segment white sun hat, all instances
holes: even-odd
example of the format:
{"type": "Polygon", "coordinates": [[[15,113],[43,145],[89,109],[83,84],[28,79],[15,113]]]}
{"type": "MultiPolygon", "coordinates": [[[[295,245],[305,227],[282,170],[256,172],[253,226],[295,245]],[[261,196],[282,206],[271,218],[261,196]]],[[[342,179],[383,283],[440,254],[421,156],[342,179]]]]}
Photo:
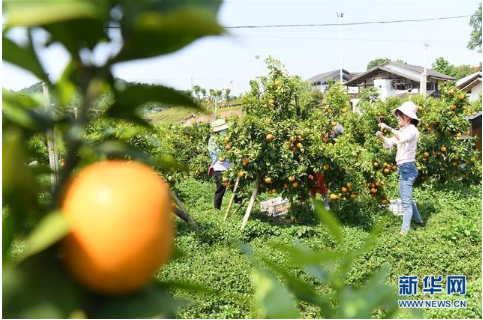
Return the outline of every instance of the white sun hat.
{"type": "Polygon", "coordinates": [[[212,132],[215,133],[220,132],[226,129],[228,129],[229,126],[228,125],[224,119],[216,119],[218,120],[214,120],[211,124],[212,128],[212,132]]]}
{"type": "Polygon", "coordinates": [[[397,108],[392,111],[393,115],[396,115],[396,111],[398,110],[402,112],[404,114],[412,119],[416,120],[419,124],[420,121],[416,114],[417,110],[418,112],[418,107],[415,103],[410,101],[405,101],[401,106],[397,108]]]}

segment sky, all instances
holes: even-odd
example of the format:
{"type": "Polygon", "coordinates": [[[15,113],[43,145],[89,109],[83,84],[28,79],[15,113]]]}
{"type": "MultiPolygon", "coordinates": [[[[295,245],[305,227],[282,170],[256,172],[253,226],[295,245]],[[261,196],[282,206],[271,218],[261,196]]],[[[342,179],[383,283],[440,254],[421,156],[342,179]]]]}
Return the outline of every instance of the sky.
{"type": "MultiPolygon", "coordinates": [[[[298,27],[239,29],[227,28],[225,35],[200,39],[179,51],[169,55],[119,64],[112,69],[115,76],[131,81],[168,85],[178,89],[190,89],[192,85],[198,85],[208,90],[230,88],[235,96],[249,89],[249,80],[267,73],[264,61],[269,55],[277,59],[285,65],[289,73],[307,79],[317,74],[338,69],[341,52],[343,68],[351,72],[364,72],[368,62],[376,58],[402,59],[408,63],[422,66],[424,62],[424,43],[428,43],[427,56],[427,67],[431,65],[437,57],[443,57],[455,65],[465,64],[478,65],[481,60],[481,53],[466,48],[471,32],[469,17],[455,19],[420,22],[410,22],[390,24],[373,24],[342,27],[342,49],[339,50],[339,26],[317,27],[298,27]]],[[[338,23],[337,12],[345,12],[341,23],[436,18],[474,14],[479,1],[286,1],[232,0],[223,2],[218,14],[218,21],[222,26],[300,24],[325,24],[338,23]]],[[[57,80],[68,61],[68,53],[59,45],[53,45],[48,49],[40,50],[41,60],[53,82],[57,80]]],[[[8,89],[19,90],[37,82],[37,78],[5,62],[2,65],[2,86],[8,89]]],[[[119,50],[119,44],[101,46],[94,53],[95,59],[101,61],[110,53],[119,50]]],[[[9,36],[20,43],[25,40],[24,31],[12,30],[9,36]]],[[[36,40],[43,40],[48,36],[39,31],[35,35],[36,40]]]]}

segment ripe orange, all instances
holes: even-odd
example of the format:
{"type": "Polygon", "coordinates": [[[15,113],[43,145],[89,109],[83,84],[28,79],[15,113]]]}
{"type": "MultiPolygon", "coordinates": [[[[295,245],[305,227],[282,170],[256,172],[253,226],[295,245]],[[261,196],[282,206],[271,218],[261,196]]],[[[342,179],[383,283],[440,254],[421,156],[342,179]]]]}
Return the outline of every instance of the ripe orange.
{"type": "Polygon", "coordinates": [[[332,109],[330,108],[326,110],[327,115],[328,114],[332,114],[332,109]]]}
{"type": "Polygon", "coordinates": [[[325,164],[324,166],[323,164],[323,170],[327,171],[327,169],[328,171],[330,167],[328,166],[330,165],[325,164]]]}
{"type": "Polygon", "coordinates": [[[245,176],[245,172],[241,171],[238,172],[238,177],[243,178],[245,176]]]}
{"type": "Polygon", "coordinates": [[[296,179],[296,177],[294,176],[290,176],[289,179],[290,182],[294,182],[296,179]]]}
{"type": "Polygon", "coordinates": [[[374,184],[378,187],[381,187],[382,185],[383,184],[379,181],[378,181],[374,184]]]}
{"type": "Polygon", "coordinates": [[[229,137],[225,137],[224,141],[227,143],[230,142],[230,138],[229,137]]]}
{"type": "Polygon", "coordinates": [[[275,138],[275,136],[271,134],[269,134],[266,136],[266,140],[271,141],[273,141],[275,138]]]}
{"type": "Polygon", "coordinates": [[[381,204],[386,205],[390,202],[386,199],[382,199],[384,200],[381,200],[381,204]]]}
{"type": "Polygon", "coordinates": [[[374,194],[377,193],[377,189],[375,188],[371,188],[370,192],[374,194]]]}
{"type": "Polygon", "coordinates": [[[276,85],[274,86],[280,86],[282,84],[281,80],[276,80],[274,84],[276,85]]]}
{"type": "Polygon", "coordinates": [[[229,151],[230,149],[231,151],[231,145],[226,145],[225,148],[225,150],[229,151]]]}
{"type": "Polygon", "coordinates": [[[348,189],[346,187],[342,187],[341,190],[342,193],[347,193],[348,189]]]}
{"type": "Polygon", "coordinates": [[[466,95],[464,93],[460,93],[458,97],[461,101],[462,100],[465,99],[466,95]]]}
{"type": "Polygon", "coordinates": [[[443,152],[446,152],[447,148],[444,146],[443,146],[439,149],[443,152]]]}
{"type": "Polygon", "coordinates": [[[347,183],[347,185],[346,185],[349,190],[352,190],[352,184],[351,183],[347,183]]]}
{"type": "Polygon", "coordinates": [[[273,99],[269,99],[268,104],[269,102],[269,105],[273,106],[275,104],[275,100],[273,99]]]}
{"type": "Polygon", "coordinates": [[[302,149],[303,147],[302,143],[297,143],[296,147],[297,145],[297,148],[302,149]]]}
{"type": "Polygon", "coordinates": [[[384,168],[384,172],[385,174],[389,174],[390,173],[390,169],[386,168],[385,170],[384,168]]]}
{"type": "Polygon", "coordinates": [[[340,197],[336,194],[331,194],[330,197],[331,200],[336,200],[340,197]]]}
{"type": "Polygon", "coordinates": [[[295,182],[293,182],[292,186],[294,187],[292,188],[297,188],[299,184],[296,180],[295,182]]]}
{"type": "Polygon", "coordinates": [[[423,154],[424,157],[428,157],[429,155],[429,154],[426,150],[423,154]]]}
{"type": "Polygon", "coordinates": [[[269,177],[268,176],[265,180],[266,185],[267,184],[271,184],[272,182],[271,178],[269,177]]]}
{"type": "Polygon", "coordinates": [[[354,193],[350,195],[351,200],[352,199],[355,199],[359,196],[355,193],[354,193]]]}
{"type": "Polygon", "coordinates": [[[341,111],[343,113],[347,113],[347,108],[342,108],[341,111]]]}
{"type": "Polygon", "coordinates": [[[69,235],[64,239],[63,244],[67,269],[79,282],[94,291],[111,294],[120,294],[137,290],[147,284],[160,266],[167,262],[172,251],[174,230],[170,214],[172,202],[169,191],[169,187],[157,173],[147,166],[138,162],[114,161],[106,161],[93,164],[82,170],[78,176],[67,186],[62,205],[62,212],[66,215],[71,227],[69,235]]]}

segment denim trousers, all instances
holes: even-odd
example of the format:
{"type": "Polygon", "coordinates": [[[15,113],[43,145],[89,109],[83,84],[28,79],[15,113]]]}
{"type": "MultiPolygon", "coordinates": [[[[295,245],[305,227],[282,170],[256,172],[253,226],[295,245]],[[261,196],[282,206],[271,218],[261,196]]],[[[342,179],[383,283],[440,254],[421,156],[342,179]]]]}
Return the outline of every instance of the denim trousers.
{"type": "Polygon", "coordinates": [[[417,169],[415,162],[407,162],[409,163],[404,163],[398,166],[399,178],[399,184],[401,200],[404,211],[403,222],[401,230],[403,232],[408,232],[410,227],[411,219],[414,219],[417,223],[422,222],[421,216],[415,203],[412,199],[413,185],[416,179],[418,174],[417,169]]]}

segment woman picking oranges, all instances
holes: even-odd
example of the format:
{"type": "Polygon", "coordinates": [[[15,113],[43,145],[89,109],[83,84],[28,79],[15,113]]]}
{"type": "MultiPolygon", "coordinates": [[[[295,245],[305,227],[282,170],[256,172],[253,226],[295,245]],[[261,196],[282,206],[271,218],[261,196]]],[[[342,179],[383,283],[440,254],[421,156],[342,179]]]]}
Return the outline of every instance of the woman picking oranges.
{"type": "Polygon", "coordinates": [[[393,144],[397,146],[396,163],[397,161],[399,176],[399,183],[401,200],[404,211],[403,222],[402,227],[398,234],[402,236],[406,235],[409,230],[411,219],[414,219],[417,224],[424,228],[425,224],[421,217],[416,205],[412,198],[413,185],[418,175],[417,168],[415,162],[415,158],[419,134],[417,127],[419,120],[416,114],[418,107],[412,102],[408,101],[403,103],[400,107],[394,109],[392,113],[396,116],[400,130],[396,130],[392,128],[384,123],[380,123],[379,126],[382,130],[390,131],[394,136],[390,138],[386,138],[381,131],[377,131],[376,135],[383,143],[384,148],[392,149],[393,144]]]}

